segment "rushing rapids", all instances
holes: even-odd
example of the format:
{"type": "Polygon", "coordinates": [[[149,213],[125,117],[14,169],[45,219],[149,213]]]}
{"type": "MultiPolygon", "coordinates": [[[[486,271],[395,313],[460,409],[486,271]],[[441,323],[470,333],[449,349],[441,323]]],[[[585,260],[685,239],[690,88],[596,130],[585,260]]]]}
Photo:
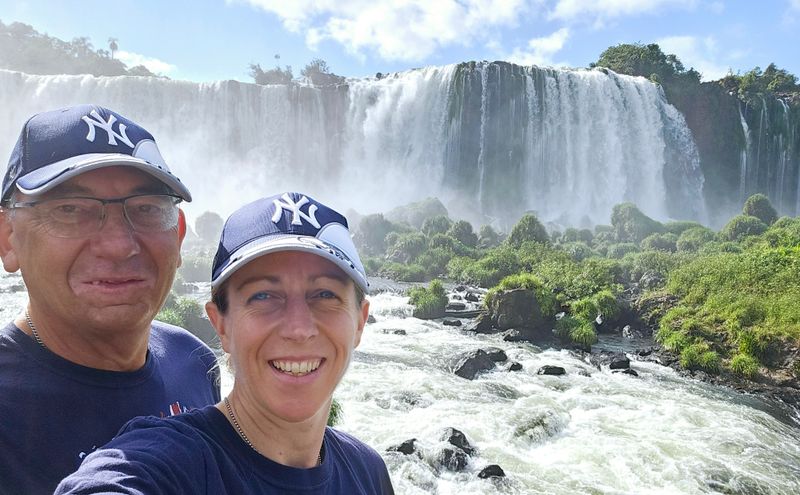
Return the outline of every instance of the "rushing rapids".
{"type": "Polygon", "coordinates": [[[0,70],[0,152],[9,153],[23,120],[34,112],[76,103],[98,102],[146,124],[158,138],[165,157],[194,193],[198,201],[188,211],[195,215],[211,208],[225,215],[242,202],[282,188],[302,190],[369,214],[430,196],[440,197],[455,216],[507,228],[525,211],[536,211],[543,220],[578,226],[609,222],[612,205],[630,200],[655,219],[686,218],[704,221],[703,182],[696,146],[681,114],[667,103],[660,88],[646,80],[598,70],[553,70],[494,62],[431,67],[394,74],[380,79],[351,80],[339,87],[260,86],[232,81],[201,83],[137,77],[35,76],[0,70]]]}

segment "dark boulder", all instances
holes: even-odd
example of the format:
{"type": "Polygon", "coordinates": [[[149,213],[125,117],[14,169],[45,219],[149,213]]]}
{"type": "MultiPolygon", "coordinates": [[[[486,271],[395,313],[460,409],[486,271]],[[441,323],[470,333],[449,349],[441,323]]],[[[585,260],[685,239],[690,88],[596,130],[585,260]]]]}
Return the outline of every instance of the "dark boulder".
{"type": "Polygon", "coordinates": [[[506,354],[502,349],[495,347],[489,347],[483,349],[489,356],[492,361],[497,362],[505,362],[508,358],[506,354]]]}
{"type": "Polygon", "coordinates": [[[506,291],[498,291],[493,298],[489,311],[495,326],[501,330],[505,330],[517,327],[523,327],[534,328],[542,326],[544,319],[536,295],[532,290],[524,289],[514,289],[506,291]]]}
{"type": "Polygon", "coordinates": [[[495,369],[495,363],[485,351],[481,349],[464,354],[460,357],[457,362],[454,373],[460,377],[472,380],[480,373],[484,371],[495,369]]]}
{"type": "Polygon", "coordinates": [[[523,368],[522,364],[518,362],[514,361],[508,366],[508,371],[521,371],[523,368]]]}
{"type": "Polygon", "coordinates": [[[376,321],[375,317],[371,314],[368,315],[367,323],[370,324],[376,323],[376,321]]]}
{"type": "Polygon", "coordinates": [[[465,331],[471,331],[477,333],[484,334],[488,334],[499,333],[500,329],[494,328],[490,315],[483,313],[480,315],[465,326],[465,331]]]}
{"type": "Polygon", "coordinates": [[[450,301],[446,306],[446,311],[458,311],[465,310],[466,308],[466,304],[462,302],[458,301],[450,301]]]}
{"type": "Polygon", "coordinates": [[[630,360],[625,354],[620,352],[601,351],[589,355],[589,362],[594,365],[599,369],[606,367],[612,370],[619,369],[626,369],[630,367],[630,360]]]}
{"type": "Polygon", "coordinates": [[[475,451],[474,447],[469,442],[463,432],[455,428],[449,427],[445,429],[440,437],[440,440],[446,441],[450,444],[460,449],[468,455],[472,455],[475,451]]]}
{"type": "Polygon", "coordinates": [[[474,292],[467,292],[465,296],[464,297],[465,300],[471,302],[479,302],[480,298],[478,294],[474,292]]]}
{"type": "Polygon", "coordinates": [[[638,377],[638,373],[634,370],[633,370],[629,368],[625,369],[616,369],[611,372],[614,373],[618,373],[630,375],[636,377],[638,377]]]}
{"type": "Polygon", "coordinates": [[[450,319],[447,318],[443,319],[442,324],[445,326],[451,326],[458,327],[462,326],[462,324],[461,320],[455,319],[450,319]]]}
{"type": "Polygon", "coordinates": [[[468,460],[465,452],[460,449],[445,447],[437,454],[436,461],[438,465],[448,470],[458,472],[463,471],[467,465],[468,460]]]}
{"type": "Polygon", "coordinates": [[[391,446],[387,448],[387,452],[399,452],[405,455],[409,455],[417,453],[419,456],[419,453],[416,444],[416,438],[412,438],[403,442],[399,445],[391,446]]]}
{"type": "Polygon", "coordinates": [[[566,373],[565,369],[562,367],[550,365],[545,365],[540,367],[536,374],[543,375],[548,375],[555,376],[567,374],[566,373]]]}
{"type": "Polygon", "coordinates": [[[491,464],[483,468],[478,474],[478,478],[482,479],[493,478],[502,478],[506,476],[503,470],[500,466],[495,464],[491,464]]]}

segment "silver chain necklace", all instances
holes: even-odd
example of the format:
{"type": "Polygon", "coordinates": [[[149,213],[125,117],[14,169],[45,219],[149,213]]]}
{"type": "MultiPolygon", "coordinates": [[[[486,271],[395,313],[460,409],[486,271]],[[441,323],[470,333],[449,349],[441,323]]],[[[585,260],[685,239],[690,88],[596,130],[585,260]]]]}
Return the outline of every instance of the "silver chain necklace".
{"type": "Polygon", "coordinates": [[[28,308],[25,312],[26,321],[31,331],[36,342],[44,349],[48,349],[47,347],[41,339],[35,326],[29,314],[28,308]]]}
{"type": "MultiPolygon", "coordinates": [[[[224,403],[229,416],[238,434],[243,441],[252,449],[257,453],[265,457],[254,445],[249,439],[241,427],[234,413],[229,401],[228,397],[224,397],[224,403]]],[[[318,452],[317,466],[320,466],[322,463],[322,455],[323,449],[321,446],[319,454],[318,452]]]]}

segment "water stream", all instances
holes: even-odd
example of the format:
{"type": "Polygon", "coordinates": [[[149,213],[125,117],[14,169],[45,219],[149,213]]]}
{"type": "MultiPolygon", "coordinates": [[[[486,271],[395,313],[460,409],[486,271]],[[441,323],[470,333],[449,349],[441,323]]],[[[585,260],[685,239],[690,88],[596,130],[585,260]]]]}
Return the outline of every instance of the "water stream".
{"type": "MultiPolygon", "coordinates": [[[[574,353],[503,341],[499,336],[474,334],[436,322],[413,318],[406,298],[391,292],[370,297],[375,323],[368,324],[347,375],[335,393],[345,413],[339,427],[361,438],[381,452],[388,466],[398,495],[495,494],[699,494],[786,495],[800,493],[800,417],[786,407],[679,376],[671,369],[652,363],[631,361],[638,378],[597,369],[574,353]],[[454,358],[463,353],[485,347],[499,347],[524,368],[511,373],[500,366],[470,382],[451,373],[454,358]],[[447,426],[461,430],[476,449],[464,472],[434,469],[436,453],[447,444],[439,439],[447,426]],[[415,437],[422,456],[385,452],[387,448],[415,437]],[[477,473],[488,464],[498,464],[508,476],[499,482],[477,478],[477,473]],[[542,365],[562,366],[567,372],[562,376],[537,375],[542,365]]],[[[18,274],[0,276],[0,319],[10,321],[27,302],[18,274]]],[[[625,350],[626,340],[610,337],[599,343],[607,349],[625,350]]],[[[231,388],[231,375],[223,374],[223,395],[231,388]]]]}

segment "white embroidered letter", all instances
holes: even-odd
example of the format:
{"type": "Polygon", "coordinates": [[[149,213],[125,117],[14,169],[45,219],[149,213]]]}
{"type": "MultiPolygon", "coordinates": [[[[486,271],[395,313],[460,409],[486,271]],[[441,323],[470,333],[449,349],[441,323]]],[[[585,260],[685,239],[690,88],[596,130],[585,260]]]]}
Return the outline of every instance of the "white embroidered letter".
{"type": "Polygon", "coordinates": [[[284,209],[292,213],[291,225],[302,225],[302,219],[307,221],[316,228],[321,228],[315,217],[317,206],[313,204],[308,208],[308,214],[303,213],[300,208],[310,201],[304,196],[295,204],[286,192],[281,198],[286,202],[275,199],[274,202],[276,210],[272,218],[273,223],[277,223],[283,214],[284,209]]]}
{"type": "Polygon", "coordinates": [[[119,134],[113,130],[113,125],[117,119],[113,114],[109,116],[108,122],[103,121],[102,117],[93,109],[90,113],[92,118],[83,115],[82,120],[86,122],[89,127],[89,131],[86,138],[89,142],[94,142],[95,136],[95,128],[98,127],[106,131],[108,135],[108,144],[116,146],[118,139],[133,149],[134,145],[129,139],[126,134],[126,128],[125,124],[119,123],[119,134]]]}

